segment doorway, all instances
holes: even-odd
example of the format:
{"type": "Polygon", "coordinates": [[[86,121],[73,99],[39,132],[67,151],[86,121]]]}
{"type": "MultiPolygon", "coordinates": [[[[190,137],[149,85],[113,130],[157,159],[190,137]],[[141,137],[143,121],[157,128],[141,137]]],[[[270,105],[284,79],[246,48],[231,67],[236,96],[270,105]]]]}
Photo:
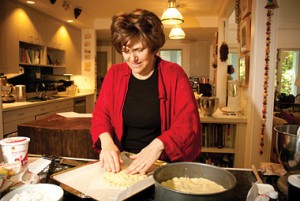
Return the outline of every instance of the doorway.
{"type": "Polygon", "coordinates": [[[98,46],[97,49],[97,67],[96,71],[97,83],[97,97],[100,91],[103,80],[108,70],[112,64],[112,47],[110,46],[98,46]]]}

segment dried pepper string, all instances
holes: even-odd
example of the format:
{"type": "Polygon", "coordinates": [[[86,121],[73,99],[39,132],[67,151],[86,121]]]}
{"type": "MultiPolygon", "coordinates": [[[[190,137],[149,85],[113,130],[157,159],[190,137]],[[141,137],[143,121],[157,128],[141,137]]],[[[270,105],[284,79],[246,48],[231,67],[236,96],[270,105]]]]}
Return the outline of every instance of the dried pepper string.
{"type": "Polygon", "coordinates": [[[260,150],[259,152],[261,156],[263,154],[265,129],[266,125],[267,113],[267,104],[268,90],[269,70],[269,60],[270,54],[271,34],[271,18],[273,14],[273,9],[278,7],[277,3],[269,0],[265,8],[269,10],[267,11],[266,34],[266,39],[265,58],[264,76],[263,91],[263,97],[262,116],[262,123],[260,137],[260,150]]]}

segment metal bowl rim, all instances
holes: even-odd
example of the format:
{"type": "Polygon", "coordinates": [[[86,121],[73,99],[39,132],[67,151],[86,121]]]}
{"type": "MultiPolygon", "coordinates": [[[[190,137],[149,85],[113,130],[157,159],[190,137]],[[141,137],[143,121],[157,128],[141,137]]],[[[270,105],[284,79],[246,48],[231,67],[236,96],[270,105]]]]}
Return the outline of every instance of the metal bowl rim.
{"type": "Polygon", "coordinates": [[[299,125],[297,124],[284,124],[276,126],[274,128],[275,131],[285,135],[300,137],[300,136],[299,136],[296,134],[291,134],[284,131],[279,130],[278,128],[279,128],[285,125],[286,126],[298,126],[299,128],[299,125]]]}
{"type": "Polygon", "coordinates": [[[207,164],[196,162],[175,162],[173,163],[169,163],[165,165],[160,167],[154,171],[153,178],[156,184],[163,188],[164,189],[181,194],[190,195],[208,196],[216,195],[224,193],[229,191],[235,187],[236,185],[236,179],[234,175],[225,169],[215,166],[207,164]],[[183,165],[185,164],[190,165],[194,165],[205,166],[220,170],[225,172],[233,178],[234,185],[231,187],[220,192],[203,194],[192,193],[188,193],[174,190],[166,187],[162,185],[156,180],[156,176],[159,171],[161,171],[161,169],[171,166],[178,165],[183,165]]]}

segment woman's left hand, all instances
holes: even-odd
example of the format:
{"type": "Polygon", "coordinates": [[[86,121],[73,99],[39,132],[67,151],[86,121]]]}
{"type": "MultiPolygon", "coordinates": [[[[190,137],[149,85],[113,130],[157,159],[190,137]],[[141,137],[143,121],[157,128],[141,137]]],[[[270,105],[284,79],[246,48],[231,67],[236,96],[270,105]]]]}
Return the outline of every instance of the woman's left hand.
{"type": "Polygon", "coordinates": [[[137,154],[129,157],[134,160],[133,161],[125,170],[125,173],[130,174],[137,174],[135,173],[145,174],[146,172],[152,165],[160,156],[164,148],[164,146],[162,142],[158,139],[154,139],[150,144],[143,149],[137,154]]]}

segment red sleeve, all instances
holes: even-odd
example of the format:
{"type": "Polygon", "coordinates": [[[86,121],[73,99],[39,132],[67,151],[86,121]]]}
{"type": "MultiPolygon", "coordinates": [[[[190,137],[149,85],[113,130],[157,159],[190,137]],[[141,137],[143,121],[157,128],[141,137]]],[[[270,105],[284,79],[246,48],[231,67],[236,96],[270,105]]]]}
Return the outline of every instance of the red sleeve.
{"type": "Polygon", "coordinates": [[[163,132],[159,139],[163,142],[165,150],[165,154],[170,161],[192,161],[200,154],[201,150],[201,126],[198,108],[193,92],[188,79],[185,73],[180,66],[174,71],[175,77],[169,74],[168,78],[164,78],[165,82],[165,86],[170,90],[166,90],[167,95],[167,99],[165,101],[165,106],[166,118],[164,118],[166,122],[161,123],[165,125],[168,125],[163,132]]]}

